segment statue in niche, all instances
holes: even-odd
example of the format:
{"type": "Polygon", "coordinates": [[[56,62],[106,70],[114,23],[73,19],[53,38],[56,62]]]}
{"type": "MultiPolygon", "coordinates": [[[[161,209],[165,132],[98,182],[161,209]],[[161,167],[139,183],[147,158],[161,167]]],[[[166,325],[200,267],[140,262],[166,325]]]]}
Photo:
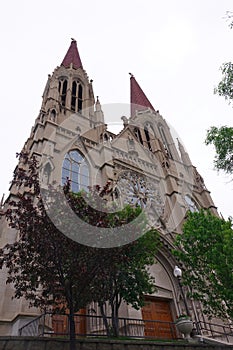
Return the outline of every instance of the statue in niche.
{"type": "Polygon", "coordinates": [[[161,163],[163,168],[168,169],[170,166],[169,157],[169,153],[160,139],[158,139],[161,151],[162,151],[162,158],[161,163]]]}
{"type": "Polygon", "coordinates": [[[51,165],[48,163],[47,163],[44,168],[43,171],[42,183],[45,185],[48,185],[50,180],[51,170],[52,172],[51,165]]]}
{"type": "Polygon", "coordinates": [[[135,151],[135,144],[133,138],[129,137],[128,140],[128,150],[131,151],[135,151]]]}
{"type": "Polygon", "coordinates": [[[152,125],[150,123],[146,123],[145,126],[147,130],[150,135],[150,136],[154,136],[154,131],[152,125]]]}

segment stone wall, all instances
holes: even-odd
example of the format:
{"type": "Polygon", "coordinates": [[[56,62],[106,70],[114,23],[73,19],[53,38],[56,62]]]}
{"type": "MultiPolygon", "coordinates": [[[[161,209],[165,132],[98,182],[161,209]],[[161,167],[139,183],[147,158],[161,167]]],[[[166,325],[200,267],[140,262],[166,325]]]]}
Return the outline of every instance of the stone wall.
{"type": "MultiPolygon", "coordinates": [[[[197,344],[190,344],[182,342],[181,343],[161,342],[155,342],[136,340],[128,341],[119,340],[89,339],[81,339],[76,341],[76,350],[197,350],[201,349],[206,350],[218,350],[231,349],[233,350],[233,346],[216,346],[197,344]]],[[[67,340],[59,339],[44,338],[22,337],[0,337],[0,350],[69,350],[69,343],[67,340]]]]}

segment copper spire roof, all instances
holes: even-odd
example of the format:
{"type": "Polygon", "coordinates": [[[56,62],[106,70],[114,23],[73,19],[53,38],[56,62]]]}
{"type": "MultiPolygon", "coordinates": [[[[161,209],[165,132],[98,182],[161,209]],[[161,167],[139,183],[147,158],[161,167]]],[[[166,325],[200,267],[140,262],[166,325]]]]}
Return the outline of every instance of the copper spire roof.
{"type": "Polygon", "coordinates": [[[154,110],[154,108],[146,96],[134,77],[131,73],[129,73],[131,77],[130,79],[130,83],[131,105],[131,117],[132,117],[136,114],[136,110],[141,110],[147,108],[152,108],[150,109],[154,110]]]}
{"type": "Polygon", "coordinates": [[[74,69],[83,68],[82,65],[77,46],[77,44],[76,40],[72,39],[70,40],[72,40],[69,48],[62,62],[62,65],[67,68],[70,67],[71,62],[72,64],[74,69]]]}

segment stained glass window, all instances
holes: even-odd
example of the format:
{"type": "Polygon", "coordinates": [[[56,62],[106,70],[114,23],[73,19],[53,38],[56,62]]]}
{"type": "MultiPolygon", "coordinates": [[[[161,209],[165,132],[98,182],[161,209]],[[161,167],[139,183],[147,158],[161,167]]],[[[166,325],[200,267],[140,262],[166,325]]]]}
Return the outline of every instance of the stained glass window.
{"type": "Polygon", "coordinates": [[[198,211],[198,208],[196,204],[192,198],[190,196],[186,195],[185,196],[185,201],[188,208],[191,212],[195,212],[198,211]]]}
{"type": "Polygon", "coordinates": [[[81,153],[76,150],[71,150],[73,151],[68,152],[65,157],[63,162],[62,171],[62,185],[66,184],[67,178],[71,181],[71,190],[76,193],[82,190],[88,191],[89,181],[89,169],[88,164],[85,158],[81,153]]]}

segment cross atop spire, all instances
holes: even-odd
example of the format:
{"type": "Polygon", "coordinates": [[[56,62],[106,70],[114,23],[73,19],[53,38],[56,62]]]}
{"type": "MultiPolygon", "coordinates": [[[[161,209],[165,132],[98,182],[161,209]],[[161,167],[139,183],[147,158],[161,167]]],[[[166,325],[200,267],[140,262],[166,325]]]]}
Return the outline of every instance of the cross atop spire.
{"type": "Polygon", "coordinates": [[[72,40],[69,48],[62,62],[62,64],[65,68],[69,68],[71,63],[72,63],[74,69],[83,68],[81,60],[79,54],[77,46],[77,43],[75,39],[71,38],[71,40],[72,40]]]}
{"type": "Polygon", "coordinates": [[[131,103],[131,117],[132,117],[136,114],[136,110],[141,110],[147,108],[151,108],[154,112],[154,108],[148,99],[139,85],[136,80],[132,73],[128,73],[130,74],[130,81],[131,103]]]}

